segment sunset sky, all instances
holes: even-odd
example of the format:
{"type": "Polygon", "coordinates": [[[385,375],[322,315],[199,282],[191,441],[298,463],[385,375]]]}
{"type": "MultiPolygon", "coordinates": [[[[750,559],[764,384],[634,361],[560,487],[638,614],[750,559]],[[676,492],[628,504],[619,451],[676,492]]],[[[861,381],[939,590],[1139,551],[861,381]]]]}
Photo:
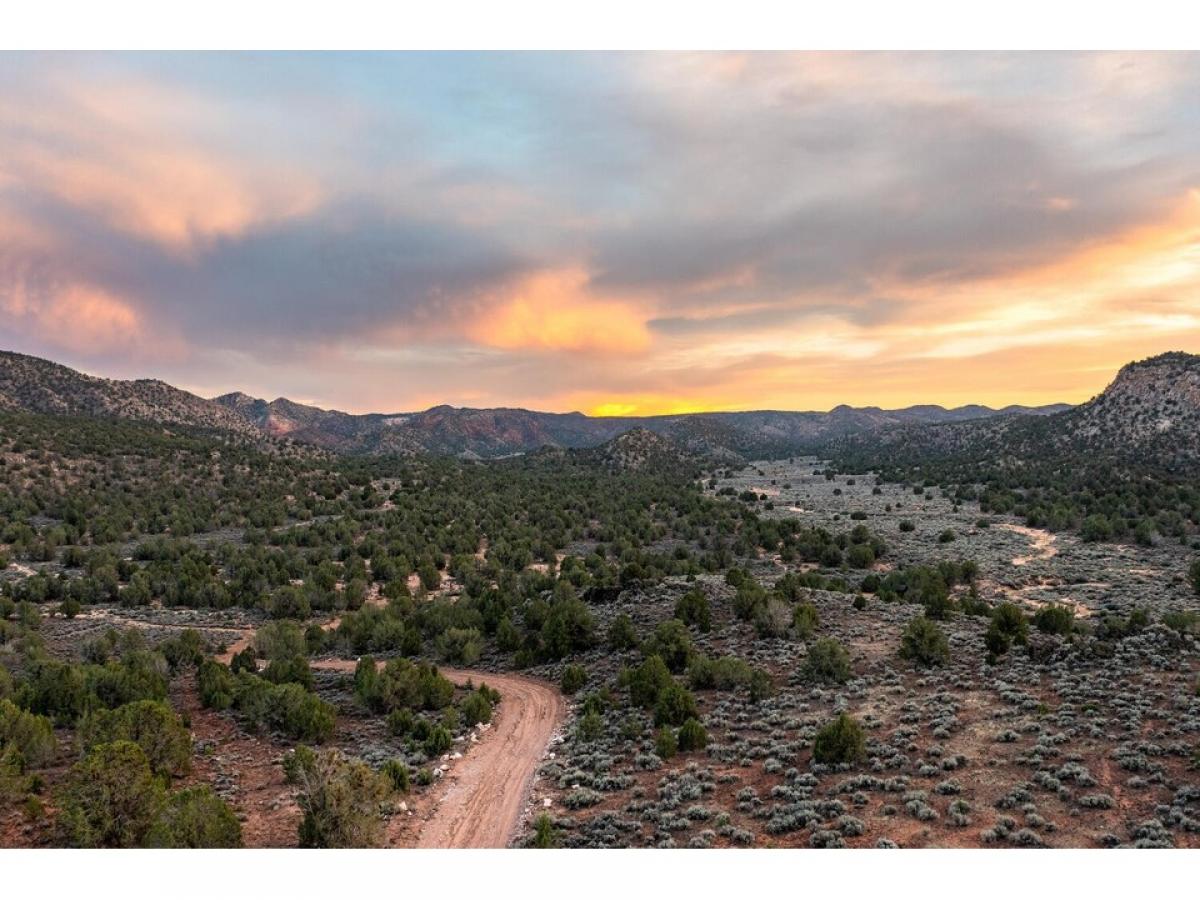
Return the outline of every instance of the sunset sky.
{"type": "Polygon", "coordinates": [[[37,354],[107,377],[157,377],[208,396],[236,389],[358,412],[415,410],[441,403],[629,415],[716,409],[827,409],[834,405],[1080,402],[1100,390],[1122,363],[1169,349],[1200,350],[1200,54],[575,54],[65,55],[0,53],[0,348],[37,354]]]}

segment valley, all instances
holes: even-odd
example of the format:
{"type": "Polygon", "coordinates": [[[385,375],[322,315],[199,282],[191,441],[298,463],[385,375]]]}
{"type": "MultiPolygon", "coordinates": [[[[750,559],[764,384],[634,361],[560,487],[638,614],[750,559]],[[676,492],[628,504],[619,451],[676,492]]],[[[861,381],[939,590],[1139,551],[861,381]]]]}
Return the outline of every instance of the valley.
{"type": "MultiPolygon", "coordinates": [[[[593,446],[549,446],[492,460],[458,452],[351,453],[179,417],[100,403],[92,414],[11,399],[60,396],[35,365],[10,376],[0,417],[0,837],[2,846],[333,847],[1200,847],[1200,494],[1187,452],[1136,462],[1139,440],[1160,441],[1165,430],[1126,427],[1186,401],[1192,363],[1171,358],[1117,376],[1115,395],[1072,410],[965,421],[881,424],[874,436],[794,439],[789,453],[735,454],[725,433],[693,446],[642,421],[593,446]],[[1080,416],[1090,430],[1087,468],[1059,465],[1075,453],[1080,416]]],[[[740,434],[743,452],[763,445],[740,434]]]]}

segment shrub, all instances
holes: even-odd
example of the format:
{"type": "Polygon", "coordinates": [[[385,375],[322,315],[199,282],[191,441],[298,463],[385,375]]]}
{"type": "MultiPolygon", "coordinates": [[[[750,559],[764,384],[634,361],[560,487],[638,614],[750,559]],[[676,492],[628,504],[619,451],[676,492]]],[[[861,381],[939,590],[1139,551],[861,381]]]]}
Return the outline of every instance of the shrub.
{"type": "Polygon", "coordinates": [[[678,673],[684,671],[693,654],[693,646],[686,625],[677,619],[672,619],[660,623],[653,634],[647,641],[643,649],[646,656],[658,656],[671,672],[678,673]]]}
{"type": "Polygon", "coordinates": [[[828,683],[845,683],[851,676],[851,667],[848,653],[840,642],[831,638],[818,639],[810,648],[803,670],[803,677],[809,681],[828,683]]]}
{"type": "Polygon", "coordinates": [[[754,623],[757,633],[762,637],[783,637],[787,632],[792,620],[791,611],[787,603],[778,597],[773,595],[768,597],[765,603],[759,606],[754,615],[754,623]]]}
{"type": "Polygon", "coordinates": [[[1020,644],[1026,643],[1028,631],[1028,621],[1020,609],[1015,604],[1006,602],[998,605],[993,611],[991,622],[993,626],[1013,643],[1020,644]]]}
{"type": "Polygon", "coordinates": [[[950,659],[948,639],[943,630],[932,621],[922,616],[910,621],[903,631],[901,639],[900,657],[926,667],[946,665],[950,659]]]}
{"type": "Polygon", "coordinates": [[[272,724],[293,738],[321,743],[327,740],[332,736],[336,721],[336,710],[328,703],[298,685],[289,683],[275,687],[269,696],[273,711],[270,720],[272,724]]]}
{"type": "Polygon", "coordinates": [[[231,656],[229,667],[231,672],[235,674],[244,671],[252,673],[257,673],[257,656],[255,651],[252,647],[248,646],[231,656]]]}
{"type": "Polygon", "coordinates": [[[674,731],[670,727],[664,726],[657,731],[655,739],[655,752],[658,757],[664,760],[670,759],[675,756],[678,750],[678,742],[674,731]]]}
{"type": "Polygon", "coordinates": [[[520,632],[506,614],[501,619],[497,626],[495,639],[498,649],[506,653],[514,651],[519,648],[521,640],[520,632]]]}
{"type": "Polygon", "coordinates": [[[951,529],[946,529],[940,533],[938,537],[938,542],[944,544],[952,542],[957,538],[956,533],[951,529]]]}
{"type": "Polygon", "coordinates": [[[389,732],[395,736],[403,736],[409,734],[413,729],[415,722],[415,717],[412,710],[404,708],[394,710],[387,715],[386,722],[389,732]]]}
{"type": "Polygon", "coordinates": [[[1096,630],[1096,635],[1104,640],[1120,640],[1140,632],[1150,623],[1150,614],[1145,608],[1136,608],[1127,616],[1105,615],[1101,620],[1096,630]]]}
{"type": "Polygon", "coordinates": [[[160,780],[156,778],[142,749],[130,740],[96,746],[71,769],[59,798],[58,825],[67,846],[90,848],[127,848],[140,846],[164,805],[165,792],[160,780]]]}
{"type": "Polygon", "coordinates": [[[1040,632],[1051,634],[1068,635],[1074,630],[1074,613],[1070,606],[1063,605],[1048,605],[1038,609],[1033,618],[1033,623],[1040,632]]]}
{"type": "Polygon", "coordinates": [[[197,677],[199,696],[203,707],[220,711],[232,706],[235,687],[235,681],[229,668],[214,660],[205,660],[199,666],[197,677]]]}
{"type": "Polygon", "coordinates": [[[1188,572],[1192,588],[1196,595],[1200,597],[1200,558],[1191,563],[1188,572]]]}
{"type": "Polygon", "coordinates": [[[275,684],[293,683],[301,686],[306,690],[312,690],[312,675],[308,661],[303,655],[289,658],[271,660],[261,674],[262,678],[275,684]]]}
{"type": "Polygon", "coordinates": [[[754,619],[758,612],[765,604],[767,600],[766,592],[759,583],[747,574],[738,580],[733,605],[735,616],[742,621],[750,621],[754,619]]]}
{"type": "Polygon", "coordinates": [[[471,665],[477,662],[482,652],[483,644],[483,637],[480,631],[474,628],[449,628],[437,638],[436,645],[439,655],[446,661],[462,665],[471,665]]]}
{"type": "Polygon", "coordinates": [[[906,519],[899,522],[899,530],[902,532],[913,532],[915,529],[915,524],[911,521],[906,519]]]}
{"type": "Polygon", "coordinates": [[[1113,535],[1113,528],[1109,519],[1104,514],[1093,514],[1083,520],[1080,530],[1083,540],[1089,542],[1109,541],[1113,535]]]}
{"type": "MultiPolygon", "coordinates": [[[[540,655],[546,662],[561,659],[571,653],[589,650],[596,644],[596,625],[588,606],[570,592],[560,596],[556,587],[556,597],[550,607],[540,632],[540,655]]],[[[559,581],[558,586],[570,589],[569,582],[559,581]]]]}
{"type": "Polygon", "coordinates": [[[588,680],[588,674],[582,665],[572,664],[565,667],[560,682],[560,687],[563,694],[570,695],[574,694],[586,684],[588,680]]]}
{"type": "Polygon", "coordinates": [[[51,721],[46,717],[23,710],[7,699],[0,699],[0,750],[12,748],[19,754],[24,767],[39,768],[50,762],[58,748],[51,721]]]}
{"type": "Polygon", "coordinates": [[[734,656],[725,656],[714,660],[704,656],[696,656],[688,667],[687,674],[689,685],[696,690],[713,689],[727,691],[749,683],[753,671],[751,666],[743,660],[734,656]]]}
{"type": "Polygon", "coordinates": [[[307,643],[303,629],[296,621],[273,621],[265,624],[255,632],[252,644],[257,657],[270,661],[274,660],[291,659],[298,656],[303,657],[307,651],[307,643]]]}
{"type": "Polygon", "coordinates": [[[477,690],[470,693],[460,704],[461,720],[463,726],[468,728],[478,724],[490,722],[492,714],[492,702],[488,694],[483,690],[477,690]]]}
{"type": "Polygon", "coordinates": [[[204,659],[206,644],[202,635],[194,629],[186,628],[177,635],[158,644],[158,649],[167,661],[172,671],[177,671],[186,666],[199,666],[204,659]]]}
{"type": "Polygon", "coordinates": [[[382,821],[380,805],[390,792],[388,780],[372,771],[365,763],[345,757],[339,750],[315,753],[297,768],[297,782],[300,788],[299,804],[304,817],[299,827],[300,846],[319,848],[364,848],[378,846],[382,836],[382,821]]]}
{"type": "Polygon", "coordinates": [[[681,596],[675,606],[674,617],[689,626],[697,628],[701,633],[708,633],[712,626],[710,606],[704,591],[698,587],[693,587],[681,596]]]}
{"type": "Polygon", "coordinates": [[[866,569],[871,567],[875,563],[876,559],[875,552],[869,544],[856,543],[849,547],[846,554],[846,562],[851,568],[860,569],[866,569]]]}
{"type": "Polygon", "coordinates": [[[989,663],[994,662],[996,657],[1006,654],[1011,647],[1011,639],[992,622],[984,634],[984,643],[989,655],[989,663]]]}
{"type": "Polygon", "coordinates": [[[363,655],[356,663],[353,682],[356,695],[364,702],[371,706],[378,698],[378,685],[379,669],[376,658],[371,655],[363,655]]]}
{"type": "Polygon", "coordinates": [[[626,614],[619,614],[610,624],[607,636],[607,643],[610,650],[619,651],[631,649],[637,646],[637,638],[631,618],[626,614]]]}
{"type": "Polygon", "coordinates": [[[600,714],[593,710],[587,712],[578,721],[576,728],[576,739],[584,743],[589,743],[598,739],[603,734],[604,721],[600,714]]]}
{"type": "Polygon", "coordinates": [[[806,640],[812,636],[819,624],[819,615],[815,606],[809,602],[804,602],[795,607],[792,618],[792,627],[799,639],[806,640]]]}
{"type": "Polygon", "coordinates": [[[864,733],[861,724],[844,712],[819,730],[813,743],[813,758],[816,762],[826,764],[854,763],[863,760],[866,754],[864,733]]]}
{"type": "Polygon", "coordinates": [[[636,706],[650,708],[656,704],[660,695],[673,681],[669,670],[661,657],[652,654],[636,669],[627,674],[631,703],[636,706]]]}
{"type": "Polygon", "coordinates": [[[432,666],[398,657],[389,661],[373,679],[364,674],[365,694],[359,694],[370,707],[381,712],[388,712],[400,708],[436,710],[443,709],[452,702],[455,691],[454,685],[432,666]]]}
{"type": "Polygon", "coordinates": [[[430,758],[438,756],[447,752],[453,744],[453,738],[451,733],[444,725],[434,725],[422,745],[423,752],[430,758]]]}
{"type": "Polygon", "coordinates": [[[1200,634],[1200,614],[1194,611],[1174,611],[1165,613],[1162,618],[1163,624],[1181,634],[1200,634]]]}
{"type": "Polygon", "coordinates": [[[689,718],[681,726],[678,733],[678,749],[682,752],[690,752],[704,749],[708,742],[708,735],[703,725],[696,718],[689,718]]]}
{"type": "Polygon", "coordinates": [[[114,710],[99,710],[86,716],[79,726],[79,735],[82,746],[87,750],[99,745],[122,741],[132,741],[141,748],[154,774],[168,777],[186,773],[190,769],[192,745],[190,733],[173,709],[162,701],[144,700],[122,706],[114,710]]]}
{"type": "Polygon", "coordinates": [[[170,797],[155,819],[144,841],[145,846],[153,848],[188,849],[232,849],[242,847],[242,833],[240,823],[225,801],[206,784],[180,790],[170,797]]]}
{"type": "Polygon", "coordinates": [[[388,781],[394,792],[407,793],[410,788],[410,774],[408,766],[400,759],[389,759],[382,768],[381,773],[388,781]]]}
{"type": "Polygon", "coordinates": [[[304,771],[315,764],[315,752],[307,745],[299,744],[283,757],[282,765],[287,783],[292,784],[298,784],[304,771]]]}
{"type": "Polygon", "coordinates": [[[696,702],[690,691],[680,685],[673,680],[660,693],[654,707],[654,719],[656,725],[680,725],[689,718],[695,718],[698,714],[696,702]]]}
{"type": "Polygon", "coordinates": [[[542,813],[534,821],[534,835],[532,841],[532,847],[540,849],[547,849],[555,847],[558,842],[558,837],[551,818],[548,814],[542,813]]]}
{"type": "Polygon", "coordinates": [[[759,703],[773,695],[774,687],[770,675],[764,669],[753,668],[749,682],[749,698],[752,703],[759,703]]]}

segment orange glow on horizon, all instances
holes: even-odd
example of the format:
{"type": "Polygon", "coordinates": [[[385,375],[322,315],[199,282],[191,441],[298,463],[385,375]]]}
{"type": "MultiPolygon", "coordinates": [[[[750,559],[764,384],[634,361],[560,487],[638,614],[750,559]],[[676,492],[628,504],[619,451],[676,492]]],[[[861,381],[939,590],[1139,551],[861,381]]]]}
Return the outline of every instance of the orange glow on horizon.
{"type": "Polygon", "coordinates": [[[587,273],[582,268],[573,268],[538,273],[526,279],[506,295],[502,295],[492,308],[469,326],[469,335],[484,346],[507,350],[545,350],[621,356],[644,352],[652,343],[644,315],[633,303],[618,299],[593,297],[586,292],[587,273]]]}

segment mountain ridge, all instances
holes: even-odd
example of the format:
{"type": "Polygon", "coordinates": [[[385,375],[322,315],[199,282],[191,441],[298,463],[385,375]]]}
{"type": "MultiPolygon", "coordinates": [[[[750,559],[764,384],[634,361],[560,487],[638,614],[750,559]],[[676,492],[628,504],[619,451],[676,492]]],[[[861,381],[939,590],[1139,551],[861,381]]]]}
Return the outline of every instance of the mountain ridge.
{"type": "Polygon", "coordinates": [[[51,360],[0,350],[0,407],[46,414],[117,418],[223,432],[251,441],[286,440],[348,455],[435,454],[490,458],[527,453],[544,446],[581,449],[598,446],[636,428],[667,437],[690,454],[731,459],[812,451],[835,439],[860,434],[876,434],[902,426],[961,422],[1000,416],[1046,416],[1071,408],[1064,403],[1040,407],[1009,406],[999,410],[975,404],[950,409],[925,403],[894,410],[840,405],[826,412],[765,410],[687,413],[652,416],[592,417],[577,411],[561,413],[535,411],[517,407],[479,408],[438,405],[422,411],[354,414],[298,403],[283,396],[269,401],[237,391],[206,399],[156,379],[116,380],[82,373],[51,360]]]}

